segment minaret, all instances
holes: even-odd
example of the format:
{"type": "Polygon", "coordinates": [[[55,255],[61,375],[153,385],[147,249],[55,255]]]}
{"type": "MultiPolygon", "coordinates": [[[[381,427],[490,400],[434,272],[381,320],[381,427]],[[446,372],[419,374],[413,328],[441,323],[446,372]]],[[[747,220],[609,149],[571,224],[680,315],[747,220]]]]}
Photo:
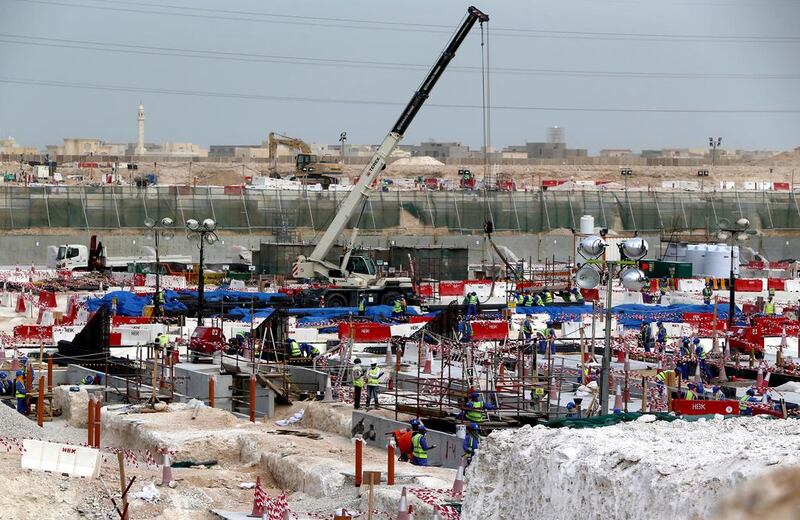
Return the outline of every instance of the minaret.
{"type": "Polygon", "coordinates": [[[144,142],[144,122],[145,118],[144,113],[144,107],[141,101],[138,110],[137,116],[138,128],[138,134],[137,145],[134,151],[135,155],[142,155],[146,153],[144,142]]]}

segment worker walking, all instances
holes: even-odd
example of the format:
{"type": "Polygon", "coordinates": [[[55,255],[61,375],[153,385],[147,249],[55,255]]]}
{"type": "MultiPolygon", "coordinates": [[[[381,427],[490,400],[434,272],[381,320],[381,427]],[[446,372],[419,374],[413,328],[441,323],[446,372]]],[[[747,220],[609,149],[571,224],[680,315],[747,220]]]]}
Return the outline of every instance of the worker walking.
{"type": "Polygon", "coordinates": [[[462,446],[464,453],[463,457],[465,462],[465,466],[469,466],[480,444],[480,440],[479,427],[477,423],[471,422],[467,424],[467,432],[462,446]]]}
{"type": "Polygon", "coordinates": [[[713,293],[710,282],[707,282],[702,291],[703,300],[705,305],[709,305],[711,302],[711,300],[713,293]]]}
{"type": "Polygon", "coordinates": [[[648,323],[642,322],[640,329],[640,342],[645,352],[650,352],[653,346],[654,342],[651,325],[648,323]]]}
{"type": "Polygon", "coordinates": [[[17,401],[17,411],[23,415],[27,414],[27,405],[26,401],[27,393],[26,385],[24,379],[24,371],[18,370],[15,377],[15,397],[17,401]]]}
{"type": "Polygon", "coordinates": [[[657,330],[656,342],[657,352],[663,354],[666,349],[666,345],[668,338],[667,331],[662,321],[658,321],[657,324],[658,329],[657,330]]]}
{"type": "Polygon", "coordinates": [[[420,425],[417,431],[412,434],[412,450],[413,456],[411,460],[411,464],[418,466],[428,466],[428,457],[427,452],[435,448],[437,446],[428,446],[425,436],[427,430],[424,425],[420,425]]]}
{"type": "Polygon", "coordinates": [[[370,366],[370,368],[367,372],[367,396],[365,408],[368,410],[372,399],[376,410],[379,406],[378,396],[379,394],[380,379],[384,374],[377,366],[377,362],[373,361],[370,366]]]}
{"type": "Polygon", "coordinates": [[[355,358],[353,362],[353,367],[351,372],[352,376],[353,393],[354,403],[354,409],[360,409],[362,389],[365,385],[365,375],[360,358],[355,358]]]}

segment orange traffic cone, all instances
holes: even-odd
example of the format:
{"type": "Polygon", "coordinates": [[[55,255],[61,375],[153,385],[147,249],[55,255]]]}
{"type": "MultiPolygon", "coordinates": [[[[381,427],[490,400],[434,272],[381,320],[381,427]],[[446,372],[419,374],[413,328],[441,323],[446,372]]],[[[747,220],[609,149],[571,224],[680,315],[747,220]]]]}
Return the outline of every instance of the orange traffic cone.
{"type": "Polygon", "coordinates": [[[459,466],[455,480],[451,492],[453,497],[458,498],[462,496],[464,487],[464,466],[463,460],[459,466]]]}
{"type": "Polygon", "coordinates": [[[432,352],[429,348],[427,351],[424,367],[423,369],[423,373],[428,374],[432,374],[432,363],[433,359],[432,352]]]}
{"type": "Polygon", "coordinates": [[[768,371],[764,379],[762,388],[761,389],[762,393],[766,392],[769,386],[770,376],[771,378],[771,372],[768,371]]]}
{"type": "Polygon", "coordinates": [[[409,516],[409,508],[407,498],[407,494],[406,487],[403,487],[398,509],[396,520],[408,520],[409,516]]]}
{"type": "Polygon", "coordinates": [[[247,516],[259,518],[263,516],[264,512],[264,504],[266,497],[265,493],[261,485],[260,478],[261,477],[257,477],[256,486],[255,485],[253,506],[251,514],[247,516]]]}
{"type": "Polygon", "coordinates": [[[760,367],[757,372],[756,387],[760,389],[763,387],[764,377],[763,371],[760,367]]]}
{"type": "Polygon", "coordinates": [[[171,468],[171,462],[168,454],[164,454],[164,462],[162,466],[162,478],[160,486],[169,486],[173,482],[173,478],[171,468]]]}
{"type": "Polygon", "coordinates": [[[25,313],[26,310],[26,306],[24,298],[22,293],[21,292],[18,296],[16,305],[15,310],[16,313],[25,313]]]}

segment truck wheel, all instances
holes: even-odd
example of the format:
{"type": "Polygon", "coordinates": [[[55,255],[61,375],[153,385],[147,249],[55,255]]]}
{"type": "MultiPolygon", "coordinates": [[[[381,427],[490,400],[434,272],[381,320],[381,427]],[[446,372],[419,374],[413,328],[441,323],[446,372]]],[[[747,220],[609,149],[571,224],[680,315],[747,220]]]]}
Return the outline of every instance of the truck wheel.
{"type": "Polygon", "coordinates": [[[381,299],[381,304],[390,306],[394,304],[395,300],[402,296],[397,292],[392,291],[384,294],[381,299]]]}
{"type": "Polygon", "coordinates": [[[336,293],[325,297],[325,307],[329,308],[342,307],[347,307],[347,301],[344,295],[336,293]]]}

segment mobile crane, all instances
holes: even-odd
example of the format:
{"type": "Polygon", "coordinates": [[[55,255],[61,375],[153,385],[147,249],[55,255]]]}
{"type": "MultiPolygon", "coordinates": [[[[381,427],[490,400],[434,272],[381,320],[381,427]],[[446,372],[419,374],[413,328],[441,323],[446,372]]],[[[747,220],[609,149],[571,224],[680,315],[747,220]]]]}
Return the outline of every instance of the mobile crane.
{"type": "Polygon", "coordinates": [[[414,287],[411,279],[407,277],[379,278],[374,261],[369,257],[351,255],[358,232],[358,222],[354,227],[346,253],[341,257],[339,266],[325,260],[336,240],[342,234],[351,218],[359,211],[362,215],[369,195],[369,189],[385,167],[386,160],[402,139],[406,131],[474,25],[488,22],[489,17],[474,6],[470,6],[465,19],[389,132],[361,173],[355,186],[342,203],[339,210],[312,252],[308,257],[299,255],[291,271],[295,279],[327,281],[332,285],[307,295],[312,301],[302,302],[307,305],[320,304],[324,301],[326,306],[332,307],[356,304],[359,294],[365,294],[370,303],[390,304],[399,296],[405,296],[407,301],[414,298],[414,287]]]}
{"type": "Polygon", "coordinates": [[[298,180],[307,184],[321,184],[324,190],[331,184],[338,184],[337,176],[342,175],[342,165],[338,162],[327,157],[313,154],[309,145],[303,140],[271,132],[268,136],[268,146],[270,163],[269,170],[272,177],[278,176],[277,165],[277,146],[282,145],[299,151],[295,158],[295,170],[292,180],[298,180]]]}

